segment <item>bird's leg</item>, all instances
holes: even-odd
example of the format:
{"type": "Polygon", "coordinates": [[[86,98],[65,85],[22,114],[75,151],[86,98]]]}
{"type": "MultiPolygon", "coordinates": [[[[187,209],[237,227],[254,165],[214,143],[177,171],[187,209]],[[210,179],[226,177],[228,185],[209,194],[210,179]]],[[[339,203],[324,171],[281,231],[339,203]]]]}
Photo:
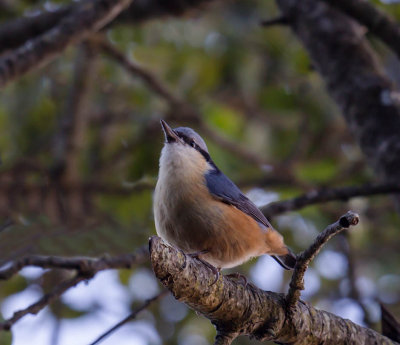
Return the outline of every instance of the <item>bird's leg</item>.
{"type": "Polygon", "coordinates": [[[201,262],[206,266],[215,274],[215,278],[211,285],[210,286],[214,285],[218,280],[220,276],[220,268],[217,268],[206,261],[199,256],[208,253],[209,251],[210,250],[206,249],[194,253],[186,254],[192,258],[196,259],[201,262]]]}

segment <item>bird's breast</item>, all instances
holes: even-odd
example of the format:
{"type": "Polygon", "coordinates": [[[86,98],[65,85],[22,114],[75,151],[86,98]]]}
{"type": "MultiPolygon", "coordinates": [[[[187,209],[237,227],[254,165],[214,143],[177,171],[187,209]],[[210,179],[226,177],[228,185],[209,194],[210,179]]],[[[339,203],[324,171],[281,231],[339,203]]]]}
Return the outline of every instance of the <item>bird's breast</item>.
{"type": "Polygon", "coordinates": [[[168,182],[164,182],[160,177],[157,184],[154,199],[154,211],[156,228],[158,235],[173,245],[178,247],[186,252],[192,252],[201,251],[205,241],[209,238],[213,236],[213,224],[221,217],[219,208],[209,208],[211,198],[205,185],[204,177],[200,176],[183,176],[178,171],[168,177],[168,182]]]}
{"type": "Polygon", "coordinates": [[[154,212],[157,234],[169,243],[187,253],[193,253],[208,250],[207,254],[202,257],[216,267],[233,267],[247,260],[251,257],[265,253],[265,230],[251,217],[234,207],[214,198],[210,193],[206,184],[205,175],[210,168],[206,163],[192,156],[183,154],[177,150],[173,151],[167,147],[163,149],[160,161],[160,169],[154,197],[154,212]]]}
{"type": "Polygon", "coordinates": [[[195,191],[189,189],[181,183],[179,190],[173,190],[161,185],[157,187],[154,212],[155,210],[156,227],[158,235],[174,246],[179,248],[188,253],[193,253],[208,250],[207,254],[202,257],[215,266],[223,268],[233,267],[247,260],[252,257],[257,256],[265,252],[265,232],[254,219],[232,206],[215,199],[209,194],[205,186],[195,191]]]}

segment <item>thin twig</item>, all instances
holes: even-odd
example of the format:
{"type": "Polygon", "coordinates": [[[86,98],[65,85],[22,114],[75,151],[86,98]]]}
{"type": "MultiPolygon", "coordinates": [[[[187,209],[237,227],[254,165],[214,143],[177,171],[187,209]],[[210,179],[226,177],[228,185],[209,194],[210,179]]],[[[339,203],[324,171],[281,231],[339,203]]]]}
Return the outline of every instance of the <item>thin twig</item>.
{"type": "Polygon", "coordinates": [[[131,74],[136,77],[140,78],[146,85],[150,89],[164,99],[167,100],[170,105],[176,105],[180,103],[180,100],[171,93],[165,85],[155,76],[149,71],[144,68],[131,60],[128,60],[124,54],[111,44],[101,35],[93,36],[92,41],[99,46],[100,49],[107,55],[116,61],[120,65],[124,68],[131,74]]]}
{"type": "Polygon", "coordinates": [[[349,240],[349,232],[344,232],[339,237],[342,241],[342,252],[346,257],[348,264],[347,271],[347,275],[349,283],[350,289],[349,293],[349,297],[355,301],[363,311],[364,316],[363,320],[367,326],[367,327],[372,328],[374,324],[369,311],[366,305],[362,300],[359,290],[356,283],[357,278],[356,269],[356,261],[357,253],[353,247],[352,248],[351,243],[349,240]]]}
{"type": "Polygon", "coordinates": [[[125,268],[130,268],[135,264],[141,263],[148,259],[148,253],[147,249],[144,245],[134,254],[128,254],[110,258],[106,257],[98,259],[86,258],[67,258],[57,257],[35,256],[26,257],[16,261],[9,267],[0,272],[0,279],[8,279],[24,267],[29,266],[35,266],[45,268],[51,268],[74,269],[78,271],[74,277],[61,283],[54,288],[50,293],[46,294],[36,302],[24,309],[15,312],[12,317],[0,324],[0,330],[9,330],[19,320],[27,314],[36,314],[63,294],[66,290],[84,280],[90,279],[99,271],[108,269],[125,268]]]}
{"type": "Polygon", "coordinates": [[[72,287],[76,285],[83,280],[90,279],[93,275],[85,275],[78,273],[72,278],[63,282],[55,287],[51,292],[46,294],[36,302],[24,309],[15,312],[12,317],[6,320],[0,324],[0,330],[8,330],[19,320],[23,317],[29,314],[33,314],[35,315],[44,308],[58,298],[67,290],[72,287]]]}
{"type": "Polygon", "coordinates": [[[240,157],[244,160],[260,167],[271,166],[268,162],[261,157],[242,146],[237,144],[236,142],[230,140],[225,137],[221,136],[217,131],[212,128],[204,121],[200,118],[199,127],[204,135],[205,135],[221,147],[235,154],[235,156],[240,157]]]}
{"type": "Polygon", "coordinates": [[[9,227],[15,224],[14,219],[13,221],[10,217],[9,219],[7,219],[4,223],[0,225],[0,232],[2,232],[8,228],[9,227]]]}
{"type": "Polygon", "coordinates": [[[94,345],[98,344],[103,340],[122,326],[130,321],[131,321],[136,318],[137,315],[148,307],[154,302],[164,297],[169,291],[165,289],[157,295],[151,298],[146,300],[141,306],[136,309],[130,314],[107,331],[97,338],[94,342],[90,343],[90,345],[94,345]]]}
{"type": "Polygon", "coordinates": [[[14,261],[8,266],[5,268],[0,270],[0,280],[7,280],[17,273],[23,268],[29,266],[33,266],[40,267],[44,269],[54,268],[65,269],[73,269],[83,274],[93,274],[99,271],[109,269],[130,268],[134,265],[140,264],[148,260],[148,252],[146,246],[142,246],[135,253],[122,255],[113,257],[91,258],[85,257],[72,257],[44,256],[34,255],[21,258],[14,261]]]}
{"type": "MultiPolygon", "coordinates": [[[[67,193],[76,192],[87,194],[127,195],[131,195],[133,193],[140,192],[144,190],[152,189],[155,187],[156,177],[145,176],[136,181],[129,182],[127,181],[120,184],[116,184],[104,183],[100,181],[64,182],[60,183],[59,187],[67,193]]],[[[31,183],[23,181],[21,184],[16,181],[11,181],[9,182],[0,182],[0,194],[14,193],[24,197],[27,195],[41,192],[45,194],[50,192],[55,187],[45,182],[40,182],[31,183]]],[[[14,223],[11,219],[7,219],[0,227],[0,232],[13,225],[14,223]]]]}
{"type": "Polygon", "coordinates": [[[262,26],[267,27],[278,25],[288,25],[289,23],[289,18],[285,16],[280,16],[275,18],[264,20],[261,23],[262,26]]]}
{"type": "Polygon", "coordinates": [[[298,256],[296,265],[292,276],[288,293],[286,297],[287,311],[290,313],[295,307],[300,297],[301,290],[304,290],[304,276],[309,264],[318,253],[326,242],[331,238],[351,226],[357,225],[359,221],[359,217],[356,213],[349,211],[336,222],[328,226],[315,240],[312,245],[300,254],[298,256]]]}
{"type": "Polygon", "coordinates": [[[137,64],[130,60],[114,46],[107,41],[100,35],[92,36],[92,41],[97,44],[104,53],[112,58],[132,75],[136,78],[140,78],[144,82],[147,87],[167,102],[170,109],[168,116],[172,119],[176,118],[178,112],[179,118],[197,125],[208,137],[220,146],[246,161],[259,166],[269,165],[266,161],[252,152],[234,142],[222,137],[205,123],[200,113],[190,104],[172,93],[160,80],[144,67],[137,64]]]}
{"type": "Polygon", "coordinates": [[[385,183],[385,184],[367,185],[336,188],[326,188],[312,191],[294,198],[286,200],[271,203],[261,208],[261,210],[265,216],[269,217],[278,215],[290,211],[301,209],[307,206],[336,200],[341,201],[346,201],[354,197],[369,196],[383,194],[391,194],[400,193],[400,184],[385,183]]]}

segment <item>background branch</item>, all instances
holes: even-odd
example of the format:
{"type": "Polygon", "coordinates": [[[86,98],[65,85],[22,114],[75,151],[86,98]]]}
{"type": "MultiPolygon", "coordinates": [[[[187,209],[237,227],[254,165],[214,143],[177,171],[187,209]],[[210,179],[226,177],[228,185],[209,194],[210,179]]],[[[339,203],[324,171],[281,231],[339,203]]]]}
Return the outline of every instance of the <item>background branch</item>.
{"type": "Polygon", "coordinates": [[[98,344],[107,337],[113,333],[127,323],[135,319],[138,314],[142,311],[146,309],[153,303],[163,298],[168,292],[168,290],[163,290],[162,292],[151,298],[146,300],[141,306],[137,308],[125,318],[119,322],[107,331],[97,338],[94,342],[90,343],[90,345],[94,345],[98,344]]]}
{"type": "Polygon", "coordinates": [[[354,186],[335,188],[325,188],[317,190],[314,190],[299,196],[291,199],[273,202],[261,207],[261,210],[265,216],[269,218],[286,212],[298,210],[310,205],[318,204],[331,201],[347,201],[352,198],[357,197],[385,194],[394,194],[400,192],[400,184],[385,183],[385,184],[354,186]]]}
{"type": "Polygon", "coordinates": [[[149,89],[166,101],[169,107],[169,113],[166,119],[173,119],[178,117],[181,120],[197,125],[203,133],[218,145],[246,161],[261,167],[270,166],[267,162],[256,154],[250,151],[244,147],[222,136],[216,131],[206,124],[201,115],[192,105],[176,96],[154,75],[143,67],[126,58],[124,54],[102,37],[98,35],[93,39],[107,55],[113,59],[131,74],[133,77],[141,79],[149,89]]]}
{"type": "Polygon", "coordinates": [[[361,24],[366,26],[368,30],[379,38],[400,57],[400,27],[393,19],[366,0],[320,0],[326,2],[342,11],[356,20],[361,24]]]}
{"type": "Polygon", "coordinates": [[[92,278],[94,274],[89,274],[91,273],[85,274],[78,272],[73,278],[69,279],[58,285],[49,293],[46,294],[36,302],[32,304],[26,308],[15,312],[10,318],[0,323],[0,330],[10,330],[13,325],[23,317],[29,314],[33,314],[35,315],[40,311],[62,295],[66,291],[70,288],[78,284],[80,282],[92,278]]]}
{"type": "Polygon", "coordinates": [[[94,258],[82,257],[74,257],[42,256],[34,255],[21,258],[9,263],[4,264],[7,267],[0,270],[0,280],[6,280],[11,278],[15,274],[25,267],[32,266],[40,267],[44,269],[52,268],[77,270],[79,272],[83,274],[94,274],[99,271],[107,269],[130,268],[134,265],[141,264],[148,260],[148,253],[147,248],[144,246],[137,250],[132,254],[128,254],[111,257],[94,258]]]}
{"type": "MultiPolygon", "coordinates": [[[[52,29],[70,14],[74,12],[77,6],[75,3],[52,11],[44,11],[34,16],[18,18],[18,19],[4,23],[0,27],[0,55],[8,50],[16,48],[28,41],[37,37],[52,29]]],[[[211,0],[171,0],[167,2],[160,0],[150,0],[146,1],[135,1],[117,17],[115,23],[124,24],[137,24],[150,19],[171,16],[181,16],[186,12],[202,6],[212,2],[211,0]]]]}
{"type": "Polygon", "coordinates": [[[36,314],[55,300],[59,298],[63,293],[83,280],[91,279],[94,275],[100,271],[108,269],[118,269],[123,268],[127,269],[144,262],[148,259],[148,252],[146,248],[142,247],[133,254],[129,254],[112,257],[104,257],[99,259],[89,258],[68,258],[49,256],[31,256],[16,260],[10,264],[6,264],[7,267],[0,271],[0,279],[8,279],[25,267],[30,266],[45,268],[72,269],[77,271],[75,276],[54,287],[52,291],[46,294],[36,302],[24,309],[14,312],[13,316],[0,324],[0,330],[8,330],[19,320],[26,315],[31,314],[36,314]]]}
{"type": "Polygon", "coordinates": [[[87,37],[90,33],[98,30],[112,20],[123,10],[128,6],[131,0],[97,0],[90,2],[86,1],[79,5],[77,9],[60,21],[58,25],[34,39],[31,40],[24,45],[0,58],[0,88],[4,86],[16,78],[21,76],[29,71],[46,63],[59,54],[64,51],[67,46],[80,41],[87,37]]]}
{"type": "Polygon", "coordinates": [[[298,2],[287,0],[276,0],[282,15],[290,18],[289,25],[307,50],[316,69],[325,81],[329,92],[341,109],[350,129],[358,141],[366,159],[374,169],[378,177],[382,178],[388,182],[397,183],[400,172],[400,108],[389,96],[396,90],[389,78],[385,75],[377,57],[370,46],[365,37],[363,28],[352,19],[323,1],[315,0],[305,0],[298,2]]]}

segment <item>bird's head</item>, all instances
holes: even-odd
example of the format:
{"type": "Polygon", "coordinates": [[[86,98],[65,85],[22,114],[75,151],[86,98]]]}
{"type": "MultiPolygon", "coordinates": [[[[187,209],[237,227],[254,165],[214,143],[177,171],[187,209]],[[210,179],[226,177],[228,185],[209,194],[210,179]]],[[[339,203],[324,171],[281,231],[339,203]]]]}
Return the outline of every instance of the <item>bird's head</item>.
{"type": "Polygon", "coordinates": [[[178,166],[187,171],[193,168],[193,172],[200,170],[204,172],[211,169],[215,166],[210,157],[207,146],[201,136],[192,129],[187,127],[180,127],[173,129],[163,120],[161,120],[161,125],[164,132],[165,138],[164,148],[163,149],[160,162],[162,166],[168,166],[172,164],[178,166]]]}

